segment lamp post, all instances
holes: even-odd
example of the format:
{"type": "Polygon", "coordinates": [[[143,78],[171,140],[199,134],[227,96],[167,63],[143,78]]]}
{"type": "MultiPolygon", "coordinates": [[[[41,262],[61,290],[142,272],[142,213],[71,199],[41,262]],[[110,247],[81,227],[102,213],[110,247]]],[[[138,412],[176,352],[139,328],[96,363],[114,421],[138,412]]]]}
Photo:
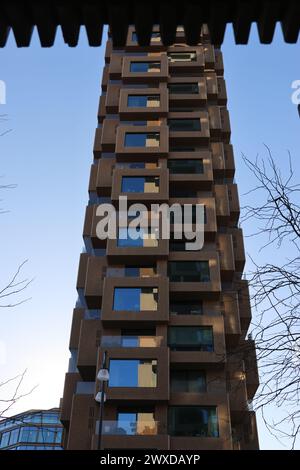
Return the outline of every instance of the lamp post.
{"type": "Polygon", "coordinates": [[[98,440],[97,446],[97,450],[101,450],[102,442],[102,436],[103,418],[103,414],[105,398],[105,385],[107,381],[108,383],[109,377],[109,372],[106,366],[106,356],[107,354],[105,350],[103,354],[102,366],[97,375],[97,378],[100,382],[100,391],[96,394],[95,399],[100,405],[99,419],[98,440]]]}

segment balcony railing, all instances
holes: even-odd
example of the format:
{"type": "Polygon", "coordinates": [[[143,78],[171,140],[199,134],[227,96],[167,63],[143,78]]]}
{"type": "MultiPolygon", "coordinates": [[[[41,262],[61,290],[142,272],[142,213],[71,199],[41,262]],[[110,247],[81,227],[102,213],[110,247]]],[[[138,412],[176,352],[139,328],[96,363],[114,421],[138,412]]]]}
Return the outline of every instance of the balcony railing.
{"type": "MultiPolygon", "coordinates": [[[[153,420],[143,421],[131,421],[123,420],[119,421],[115,420],[104,420],[102,430],[103,435],[126,435],[130,436],[145,435],[158,435],[158,422],[153,420]]],[[[97,421],[97,431],[99,428],[99,421],[97,421]]]]}
{"type": "Polygon", "coordinates": [[[101,340],[101,347],[108,348],[126,348],[131,347],[135,348],[140,347],[149,348],[155,347],[160,347],[162,342],[163,338],[162,336],[136,336],[127,335],[123,336],[103,336],[101,340]]]}

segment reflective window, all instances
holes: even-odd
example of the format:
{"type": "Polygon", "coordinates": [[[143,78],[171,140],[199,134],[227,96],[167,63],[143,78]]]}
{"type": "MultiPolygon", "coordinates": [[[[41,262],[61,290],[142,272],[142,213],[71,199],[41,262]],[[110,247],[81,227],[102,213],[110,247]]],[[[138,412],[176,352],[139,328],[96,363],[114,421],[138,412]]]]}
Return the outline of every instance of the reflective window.
{"type": "Polygon", "coordinates": [[[170,171],[171,174],[203,174],[204,170],[203,164],[203,160],[201,159],[173,159],[169,160],[168,161],[168,167],[170,171]]]}
{"type": "Polygon", "coordinates": [[[209,282],[210,280],[209,261],[172,261],[168,263],[168,274],[171,282],[209,282]]]}
{"type": "Polygon", "coordinates": [[[157,386],[157,360],[153,359],[132,359],[128,360],[122,359],[111,359],[109,366],[110,374],[109,383],[109,387],[143,387],[152,388],[157,386]]]}
{"type": "Polygon", "coordinates": [[[159,177],[151,176],[137,176],[131,177],[127,176],[123,176],[122,179],[121,191],[125,193],[159,193],[159,177]]]}
{"type": "Polygon", "coordinates": [[[155,169],[159,167],[158,163],[156,162],[117,162],[115,166],[115,168],[127,169],[155,169]]]}
{"type": "Polygon", "coordinates": [[[199,87],[198,83],[172,83],[168,85],[169,92],[172,94],[198,94],[199,92],[199,87]]]}
{"type": "Polygon", "coordinates": [[[170,312],[171,314],[180,315],[202,315],[203,313],[203,306],[201,301],[190,301],[184,300],[186,301],[170,301],[170,312]]]}
{"type": "Polygon", "coordinates": [[[160,137],[159,133],[131,133],[131,132],[125,134],[125,147],[158,147],[160,142],[160,137]]]}
{"type": "Polygon", "coordinates": [[[212,327],[200,326],[202,327],[192,326],[175,326],[169,328],[168,333],[168,342],[169,346],[172,351],[202,351],[211,352],[214,350],[213,345],[213,331],[212,327]]]}
{"type": "Polygon", "coordinates": [[[158,240],[155,233],[152,233],[150,228],[143,228],[136,227],[138,228],[120,228],[117,241],[117,247],[158,247],[158,240]]]}
{"type": "Polygon", "coordinates": [[[154,412],[146,409],[138,412],[119,411],[117,417],[117,422],[118,428],[123,433],[127,435],[151,435],[157,433],[156,424],[154,417],[154,412]]]}
{"type": "Polygon", "coordinates": [[[128,96],[127,105],[129,107],[159,107],[160,105],[160,99],[159,95],[130,95],[128,96]]]}
{"type": "Polygon", "coordinates": [[[205,437],[219,437],[217,414],[216,407],[185,406],[173,406],[169,408],[168,425],[170,436],[182,436],[205,437]]]}
{"type": "Polygon", "coordinates": [[[147,72],[160,72],[161,67],[160,62],[134,62],[134,61],[130,63],[130,72],[142,72],[140,73],[147,72]]]}
{"type": "Polygon", "coordinates": [[[201,125],[199,117],[198,119],[170,119],[168,120],[168,124],[170,131],[179,131],[183,132],[192,131],[200,131],[201,129],[201,125]]]}
{"type": "Polygon", "coordinates": [[[2,448],[8,446],[9,442],[10,434],[10,432],[5,432],[4,434],[3,432],[1,439],[0,448],[2,448]]]}
{"type": "Polygon", "coordinates": [[[206,375],[204,371],[194,370],[171,370],[170,377],[170,384],[172,392],[197,393],[202,393],[206,391],[206,375]]]}
{"type": "Polygon", "coordinates": [[[154,287],[145,287],[141,288],[129,287],[116,287],[114,290],[113,311],[157,311],[158,293],[158,289],[154,287]]]}

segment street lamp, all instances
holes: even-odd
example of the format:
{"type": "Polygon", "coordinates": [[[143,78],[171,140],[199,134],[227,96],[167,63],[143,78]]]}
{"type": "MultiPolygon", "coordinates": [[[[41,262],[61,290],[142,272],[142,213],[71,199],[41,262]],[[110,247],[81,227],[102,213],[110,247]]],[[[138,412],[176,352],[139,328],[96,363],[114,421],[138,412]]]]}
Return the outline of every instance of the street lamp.
{"type": "Polygon", "coordinates": [[[95,401],[99,403],[100,405],[99,424],[98,435],[98,439],[97,450],[101,450],[102,437],[103,415],[104,403],[106,399],[105,392],[105,385],[107,381],[108,383],[109,377],[109,372],[106,365],[106,351],[104,351],[103,356],[102,365],[97,375],[97,378],[100,382],[100,390],[95,396],[95,401]]]}

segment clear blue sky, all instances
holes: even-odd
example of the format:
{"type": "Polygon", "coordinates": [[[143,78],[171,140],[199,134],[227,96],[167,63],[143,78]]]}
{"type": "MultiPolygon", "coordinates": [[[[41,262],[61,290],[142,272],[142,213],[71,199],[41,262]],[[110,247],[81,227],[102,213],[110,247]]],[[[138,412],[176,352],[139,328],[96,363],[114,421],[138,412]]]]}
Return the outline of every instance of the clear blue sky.
{"type": "MultiPolygon", "coordinates": [[[[14,406],[14,413],[29,408],[57,406],[62,393],[69,354],[68,345],[72,311],[77,296],[75,289],[79,256],[82,246],[82,230],[97,113],[104,53],[104,47],[93,49],[88,47],[84,31],[77,49],[70,49],[64,44],[59,31],[55,46],[49,50],[40,48],[36,34],[29,49],[17,49],[12,35],[6,48],[0,51],[0,80],[5,80],[7,87],[7,105],[0,105],[0,114],[8,114],[9,121],[1,125],[3,130],[12,128],[11,132],[0,139],[0,175],[4,175],[0,182],[17,184],[17,188],[3,192],[1,206],[11,212],[0,216],[1,238],[0,254],[1,258],[0,287],[22,260],[30,259],[23,274],[36,278],[25,294],[33,299],[14,309],[1,309],[0,348],[6,348],[7,360],[0,363],[0,378],[8,378],[28,368],[23,392],[38,384],[37,390],[14,406]]],[[[236,175],[242,204],[248,199],[242,196],[251,186],[251,178],[241,158],[241,151],[253,158],[259,153],[264,154],[263,142],[268,144],[284,168],[287,148],[291,151],[299,178],[300,167],[298,155],[300,122],[295,105],[291,103],[291,82],[300,78],[299,61],[299,45],[288,45],[283,43],[279,26],[272,46],[259,45],[254,26],[249,46],[235,46],[229,27],[223,48],[232,131],[237,171],[236,175]]],[[[262,448],[282,448],[260,423],[260,442],[262,448]]],[[[246,251],[256,256],[258,245],[253,239],[246,242],[246,251]]]]}

